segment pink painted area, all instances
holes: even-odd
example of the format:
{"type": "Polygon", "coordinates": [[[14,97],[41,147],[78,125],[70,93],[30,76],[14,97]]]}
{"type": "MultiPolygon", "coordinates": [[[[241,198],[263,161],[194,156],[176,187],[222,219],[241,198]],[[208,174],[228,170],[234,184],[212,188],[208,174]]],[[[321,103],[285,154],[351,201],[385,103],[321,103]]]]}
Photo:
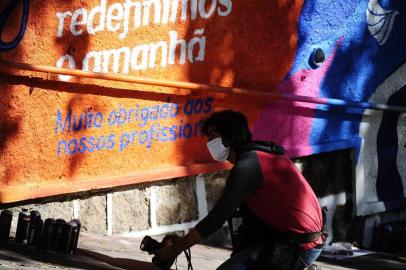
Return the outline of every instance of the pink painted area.
{"type": "MultiPolygon", "coordinates": [[[[259,118],[253,125],[252,131],[254,140],[271,140],[285,147],[287,155],[291,157],[303,156],[312,154],[312,148],[309,141],[313,120],[313,115],[317,104],[279,100],[272,99],[262,111],[259,118]]],[[[297,95],[312,97],[319,97],[319,91],[321,83],[325,76],[335,56],[337,48],[341,43],[344,37],[341,37],[334,50],[329,56],[321,68],[315,69],[310,69],[300,70],[287,79],[282,82],[278,88],[281,93],[287,93],[297,95]]]]}

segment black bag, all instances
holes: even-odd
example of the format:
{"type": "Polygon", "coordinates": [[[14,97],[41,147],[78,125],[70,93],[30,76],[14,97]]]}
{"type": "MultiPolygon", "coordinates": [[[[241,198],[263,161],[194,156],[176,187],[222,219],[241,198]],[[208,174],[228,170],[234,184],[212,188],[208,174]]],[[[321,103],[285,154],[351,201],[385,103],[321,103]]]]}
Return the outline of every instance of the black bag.
{"type": "Polygon", "coordinates": [[[290,239],[283,240],[276,240],[269,242],[260,258],[259,258],[257,267],[251,269],[261,269],[284,270],[295,270],[300,256],[299,244],[296,240],[290,239]]]}
{"type": "Polygon", "coordinates": [[[229,228],[231,236],[233,249],[233,254],[237,253],[253,245],[257,244],[266,240],[271,233],[270,231],[270,227],[257,218],[255,214],[250,210],[248,205],[244,202],[235,212],[232,216],[228,221],[229,228]]]}
{"type": "Polygon", "coordinates": [[[267,269],[278,270],[295,270],[300,254],[299,246],[300,240],[290,235],[282,235],[269,226],[265,224],[251,211],[246,203],[243,203],[239,208],[239,213],[233,215],[229,222],[229,227],[232,237],[233,251],[232,255],[252,246],[260,243],[266,241],[265,249],[256,262],[252,262],[247,265],[248,269],[257,270],[267,269]],[[236,229],[233,225],[232,219],[233,217],[242,218],[242,224],[236,229]]]}

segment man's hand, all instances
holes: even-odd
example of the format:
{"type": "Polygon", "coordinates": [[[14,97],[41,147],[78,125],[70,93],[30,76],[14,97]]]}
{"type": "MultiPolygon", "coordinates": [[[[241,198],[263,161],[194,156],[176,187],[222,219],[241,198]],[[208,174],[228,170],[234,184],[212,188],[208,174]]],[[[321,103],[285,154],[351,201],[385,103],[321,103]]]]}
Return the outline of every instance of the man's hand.
{"type": "Polygon", "coordinates": [[[172,241],[171,241],[162,248],[153,253],[158,260],[162,260],[175,259],[182,251],[187,249],[199,242],[203,239],[195,229],[191,229],[189,233],[184,237],[181,237],[175,236],[172,241]]]}
{"type": "Polygon", "coordinates": [[[182,252],[181,245],[180,245],[183,240],[183,238],[179,237],[175,235],[176,236],[165,237],[163,241],[165,243],[163,248],[162,248],[151,253],[154,254],[156,259],[160,261],[165,260],[170,260],[174,259],[182,252]]]}

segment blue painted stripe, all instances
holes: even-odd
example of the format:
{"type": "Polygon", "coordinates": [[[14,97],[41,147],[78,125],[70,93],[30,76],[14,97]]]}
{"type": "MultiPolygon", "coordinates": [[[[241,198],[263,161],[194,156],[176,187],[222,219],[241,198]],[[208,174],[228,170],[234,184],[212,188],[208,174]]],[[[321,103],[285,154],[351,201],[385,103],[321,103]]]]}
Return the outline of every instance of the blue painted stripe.
{"type": "Polygon", "coordinates": [[[348,107],[368,109],[377,110],[397,112],[401,112],[402,113],[406,112],[406,107],[402,106],[389,105],[364,102],[356,102],[330,98],[326,98],[310,97],[283,93],[280,98],[287,100],[303,102],[319,104],[324,104],[328,105],[348,107]]]}

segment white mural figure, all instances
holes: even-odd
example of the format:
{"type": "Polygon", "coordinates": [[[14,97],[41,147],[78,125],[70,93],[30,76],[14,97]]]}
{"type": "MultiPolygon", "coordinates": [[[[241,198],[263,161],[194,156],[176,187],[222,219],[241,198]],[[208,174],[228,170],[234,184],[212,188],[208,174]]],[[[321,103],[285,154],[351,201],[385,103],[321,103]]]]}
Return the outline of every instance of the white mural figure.
{"type": "MultiPolygon", "coordinates": [[[[396,194],[403,194],[403,199],[406,194],[406,129],[406,114],[400,114],[397,119],[392,116],[392,121],[398,121],[393,125],[397,125],[396,130],[389,130],[384,126],[383,128],[385,112],[373,110],[365,110],[360,129],[360,135],[363,139],[361,145],[359,158],[356,169],[357,211],[359,215],[365,215],[385,211],[386,209],[385,203],[379,197],[379,192],[383,192],[379,188],[378,180],[379,176],[379,170],[390,175],[385,175],[386,186],[382,187],[390,190],[394,176],[390,176],[395,173],[401,179],[401,183],[396,182],[396,184],[401,184],[402,188],[396,194]],[[385,132],[392,135],[391,140],[387,146],[384,141],[379,141],[379,136],[382,131],[386,128],[385,132]],[[382,158],[379,148],[383,148],[385,158],[382,158]],[[388,169],[386,164],[381,164],[389,161],[391,167],[388,169]],[[397,142],[392,141],[397,137],[397,142]]],[[[406,62],[379,86],[370,98],[368,102],[386,104],[391,97],[401,94],[403,97],[406,86],[406,62]]]]}
{"type": "Polygon", "coordinates": [[[367,21],[368,29],[370,33],[377,41],[380,46],[385,44],[392,30],[393,25],[396,17],[399,13],[398,11],[386,10],[379,4],[378,0],[370,0],[368,4],[368,8],[366,11],[366,17],[367,21]]]}
{"type": "Polygon", "coordinates": [[[337,194],[332,194],[318,199],[321,207],[327,207],[328,210],[327,215],[327,228],[329,236],[326,240],[326,241],[330,245],[334,237],[333,230],[333,221],[334,215],[336,211],[337,206],[343,206],[345,205],[347,200],[345,191],[341,193],[337,194]]]}

